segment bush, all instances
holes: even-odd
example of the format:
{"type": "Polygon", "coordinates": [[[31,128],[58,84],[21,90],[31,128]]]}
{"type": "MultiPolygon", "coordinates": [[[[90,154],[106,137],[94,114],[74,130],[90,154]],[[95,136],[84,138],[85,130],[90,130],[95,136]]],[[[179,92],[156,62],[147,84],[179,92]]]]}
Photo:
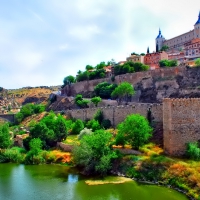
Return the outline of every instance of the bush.
{"type": "Polygon", "coordinates": [[[79,135],[78,136],[78,140],[80,140],[84,137],[82,136],[89,135],[92,133],[92,130],[87,128],[83,128],[85,129],[81,130],[79,135]]]}
{"type": "Polygon", "coordinates": [[[73,156],[75,164],[83,168],[84,172],[87,174],[95,174],[106,175],[112,167],[112,163],[113,159],[117,158],[117,156],[115,152],[111,150],[110,145],[112,135],[102,130],[98,130],[91,134],[92,135],[87,135],[83,137],[80,141],[80,146],[76,146],[73,150],[73,156]]]}
{"type": "Polygon", "coordinates": [[[196,142],[192,142],[194,143],[188,143],[187,145],[186,154],[188,157],[189,158],[195,160],[200,160],[200,148],[198,147],[198,143],[196,142]]]}
{"type": "Polygon", "coordinates": [[[10,136],[9,131],[8,124],[2,124],[4,125],[0,125],[0,149],[3,148],[1,149],[5,149],[7,148],[12,144],[11,135],[10,136]]]}
{"type": "Polygon", "coordinates": [[[101,124],[103,128],[108,129],[112,126],[111,121],[108,119],[103,119],[102,123],[101,124]]]}
{"type": "Polygon", "coordinates": [[[80,131],[84,129],[84,125],[82,121],[82,120],[79,119],[74,122],[76,123],[73,123],[72,128],[71,134],[75,134],[76,135],[80,133],[80,131]]]}
{"type": "Polygon", "coordinates": [[[86,125],[87,128],[92,129],[92,131],[95,131],[101,129],[101,126],[97,120],[93,119],[93,120],[88,121],[86,125]]]}
{"type": "Polygon", "coordinates": [[[98,110],[97,111],[94,116],[94,120],[98,121],[100,125],[102,122],[104,118],[103,113],[100,109],[98,110]]]}
{"type": "Polygon", "coordinates": [[[118,128],[118,134],[120,134],[124,136],[126,142],[132,145],[133,148],[138,149],[139,149],[139,147],[145,144],[152,135],[152,129],[149,125],[149,123],[146,118],[138,114],[131,114],[133,115],[128,115],[124,121],[125,122],[120,123],[117,128],[118,128]]]}

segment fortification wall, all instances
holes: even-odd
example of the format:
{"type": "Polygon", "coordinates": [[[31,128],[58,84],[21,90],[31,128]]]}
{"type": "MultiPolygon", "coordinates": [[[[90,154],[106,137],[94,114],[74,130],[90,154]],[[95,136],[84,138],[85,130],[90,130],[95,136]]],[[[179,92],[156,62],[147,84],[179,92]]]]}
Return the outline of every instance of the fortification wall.
{"type": "Polygon", "coordinates": [[[166,153],[175,156],[180,156],[184,154],[186,149],[186,144],[189,142],[194,142],[200,140],[200,99],[198,98],[184,99],[168,99],[168,98],[163,100],[163,118],[164,140],[164,149],[166,153]]]}
{"type": "MultiPolygon", "coordinates": [[[[136,85],[140,83],[142,81],[148,80],[147,88],[151,88],[154,87],[153,79],[155,81],[159,80],[164,80],[169,77],[173,78],[178,75],[183,76],[184,73],[184,76],[187,70],[186,67],[173,67],[171,68],[162,68],[154,70],[151,70],[143,72],[139,72],[127,74],[119,75],[115,77],[115,81],[114,83],[118,84],[122,82],[126,81],[130,83],[134,86],[136,90],[139,90],[136,85]]],[[[95,80],[78,82],[69,86],[66,86],[62,91],[62,95],[74,96],[77,94],[85,94],[90,93],[94,91],[94,87],[98,84],[105,81],[107,82],[111,82],[111,78],[105,78],[103,79],[97,79],[95,80]]]]}
{"type": "Polygon", "coordinates": [[[115,106],[103,107],[84,109],[70,110],[66,111],[66,114],[69,115],[74,118],[84,120],[88,119],[92,119],[97,111],[98,110],[100,109],[103,113],[105,118],[110,120],[112,124],[114,127],[125,119],[127,115],[132,114],[140,114],[146,117],[149,109],[151,110],[151,116],[152,120],[156,123],[158,122],[162,123],[162,114],[163,116],[162,109],[162,104],[152,104],[138,103],[134,103],[136,104],[125,106],[115,106]]]}

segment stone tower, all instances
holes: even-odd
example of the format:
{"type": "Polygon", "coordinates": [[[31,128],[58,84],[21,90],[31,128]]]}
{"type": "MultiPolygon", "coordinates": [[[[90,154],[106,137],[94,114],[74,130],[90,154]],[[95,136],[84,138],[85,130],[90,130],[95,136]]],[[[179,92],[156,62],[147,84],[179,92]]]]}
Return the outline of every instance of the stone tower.
{"type": "Polygon", "coordinates": [[[162,49],[163,43],[165,40],[166,39],[162,36],[161,31],[159,28],[159,33],[157,37],[156,38],[156,52],[160,51],[161,47],[162,49]]]}
{"type": "Polygon", "coordinates": [[[199,13],[198,19],[194,26],[194,38],[200,38],[200,10],[199,13]]]}

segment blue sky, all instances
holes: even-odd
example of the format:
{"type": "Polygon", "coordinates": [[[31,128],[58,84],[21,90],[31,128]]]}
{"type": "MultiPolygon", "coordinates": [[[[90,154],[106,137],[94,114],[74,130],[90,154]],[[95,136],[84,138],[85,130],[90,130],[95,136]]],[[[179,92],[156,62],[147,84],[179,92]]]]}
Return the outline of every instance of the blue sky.
{"type": "Polygon", "coordinates": [[[188,31],[193,29],[193,26],[197,19],[200,8],[200,0],[194,0],[191,1],[185,0],[102,0],[0,0],[0,86],[8,89],[28,86],[53,85],[61,85],[64,77],[68,75],[76,75],[77,70],[84,70],[87,64],[94,65],[102,61],[108,61],[112,59],[119,61],[125,60],[131,52],[144,53],[149,45],[151,51],[155,51],[155,37],[157,36],[159,27],[161,28],[163,36],[167,39],[188,31]]]}

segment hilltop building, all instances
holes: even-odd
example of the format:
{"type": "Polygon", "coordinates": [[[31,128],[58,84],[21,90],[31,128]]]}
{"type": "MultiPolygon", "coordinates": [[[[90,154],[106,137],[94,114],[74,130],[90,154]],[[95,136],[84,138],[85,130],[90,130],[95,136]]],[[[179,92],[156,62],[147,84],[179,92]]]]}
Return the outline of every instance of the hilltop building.
{"type": "Polygon", "coordinates": [[[162,51],[158,52],[155,52],[146,54],[144,57],[144,64],[150,66],[151,71],[152,70],[160,68],[159,67],[159,61],[162,60],[168,60],[168,54],[166,52],[162,51]]]}
{"type": "Polygon", "coordinates": [[[163,47],[161,46],[167,45],[169,47],[169,51],[172,50],[182,50],[184,47],[185,43],[191,42],[194,39],[200,38],[200,11],[199,14],[198,19],[194,25],[194,29],[188,32],[182,34],[173,38],[166,40],[163,36],[160,29],[159,28],[159,33],[157,37],[156,38],[156,50],[157,52],[163,47]]]}
{"type": "Polygon", "coordinates": [[[142,63],[143,65],[144,61],[144,56],[140,55],[131,54],[130,56],[126,58],[127,61],[138,62],[142,63]]]}

